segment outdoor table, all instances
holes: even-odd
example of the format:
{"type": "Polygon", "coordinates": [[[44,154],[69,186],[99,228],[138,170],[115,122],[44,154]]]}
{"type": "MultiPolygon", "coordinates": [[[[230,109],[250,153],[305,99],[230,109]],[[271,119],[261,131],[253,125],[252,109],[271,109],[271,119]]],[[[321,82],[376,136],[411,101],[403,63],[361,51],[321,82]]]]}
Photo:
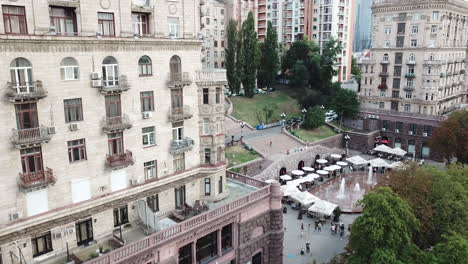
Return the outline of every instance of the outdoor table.
{"type": "Polygon", "coordinates": [[[347,163],[342,161],[338,161],[336,164],[339,166],[344,167],[349,165],[347,163]]]}
{"type": "Polygon", "coordinates": [[[293,169],[292,174],[296,176],[300,176],[304,175],[304,172],[300,170],[294,170],[293,169]]]}
{"type": "Polygon", "coordinates": [[[338,154],[331,154],[330,156],[335,159],[340,159],[342,156],[338,154]]]}
{"type": "Polygon", "coordinates": [[[319,159],[315,161],[320,164],[325,164],[329,162],[325,159],[319,159]]]}
{"type": "Polygon", "coordinates": [[[309,167],[303,167],[302,170],[306,172],[312,172],[315,170],[313,168],[309,167]]]}

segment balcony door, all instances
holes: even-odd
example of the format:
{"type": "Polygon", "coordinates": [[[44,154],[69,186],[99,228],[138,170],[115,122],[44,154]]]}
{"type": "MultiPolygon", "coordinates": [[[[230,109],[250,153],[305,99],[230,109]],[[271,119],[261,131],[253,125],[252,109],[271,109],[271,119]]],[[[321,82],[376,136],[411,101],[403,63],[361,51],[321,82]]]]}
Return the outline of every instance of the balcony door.
{"type": "Polygon", "coordinates": [[[76,229],[76,236],[77,244],[78,246],[85,245],[94,240],[93,235],[93,230],[92,221],[93,220],[89,219],[78,223],[77,222],[75,227],[76,229]]]}
{"type": "Polygon", "coordinates": [[[171,101],[172,111],[178,112],[182,112],[183,106],[183,90],[181,89],[172,89],[171,92],[171,101]]]}
{"type": "Polygon", "coordinates": [[[103,80],[103,86],[108,87],[118,86],[118,78],[119,74],[118,69],[118,64],[117,60],[113,57],[106,57],[103,62],[102,68],[103,80]]]}
{"type": "Polygon", "coordinates": [[[41,148],[40,147],[37,147],[33,148],[25,149],[21,150],[21,160],[22,170],[23,174],[28,175],[30,175],[34,177],[41,175],[43,171],[43,161],[42,157],[41,148]]]}
{"type": "Polygon", "coordinates": [[[121,115],[121,100],[120,95],[110,95],[105,97],[106,115],[106,117],[120,117],[121,115]]]}
{"type": "Polygon", "coordinates": [[[111,133],[113,134],[109,134],[108,139],[109,155],[112,156],[119,155],[124,153],[123,136],[123,134],[121,133],[111,133]]]}
{"type": "Polygon", "coordinates": [[[177,122],[172,124],[172,130],[173,140],[176,141],[182,140],[184,138],[183,129],[183,122],[177,122]]]}
{"type": "Polygon", "coordinates": [[[32,92],[33,87],[32,84],[32,67],[31,63],[27,60],[23,58],[17,58],[11,62],[10,67],[11,81],[19,94],[32,92]]]}
{"type": "Polygon", "coordinates": [[[17,124],[17,128],[18,130],[34,128],[38,127],[38,119],[36,103],[28,103],[24,104],[17,104],[15,105],[17,124]]]}

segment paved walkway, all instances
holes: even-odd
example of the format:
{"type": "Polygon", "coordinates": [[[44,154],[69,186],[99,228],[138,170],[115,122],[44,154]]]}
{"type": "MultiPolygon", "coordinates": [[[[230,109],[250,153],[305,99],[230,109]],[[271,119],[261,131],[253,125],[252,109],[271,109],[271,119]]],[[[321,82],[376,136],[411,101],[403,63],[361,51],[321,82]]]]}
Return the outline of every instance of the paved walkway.
{"type": "Polygon", "coordinates": [[[298,210],[292,210],[290,206],[286,205],[288,209],[287,213],[283,215],[283,224],[286,229],[284,237],[283,264],[311,264],[315,258],[317,264],[326,263],[336,255],[344,251],[344,247],[348,244],[349,234],[347,230],[348,225],[353,222],[359,215],[352,215],[342,214],[340,219],[345,224],[346,228],[345,234],[342,238],[337,234],[331,234],[330,229],[330,219],[323,226],[321,232],[314,232],[314,219],[304,216],[302,220],[297,220],[298,210]],[[311,252],[304,255],[300,255],[301,248],[305,248],[305,243],[309,241],[310,243],[311,252]],[[305,236],[301,238],[300,233],[301,223],[304,223],[305,232],[305,236]],[[309,232],[308,228],[309,223],[311,226],[309,232]]]}

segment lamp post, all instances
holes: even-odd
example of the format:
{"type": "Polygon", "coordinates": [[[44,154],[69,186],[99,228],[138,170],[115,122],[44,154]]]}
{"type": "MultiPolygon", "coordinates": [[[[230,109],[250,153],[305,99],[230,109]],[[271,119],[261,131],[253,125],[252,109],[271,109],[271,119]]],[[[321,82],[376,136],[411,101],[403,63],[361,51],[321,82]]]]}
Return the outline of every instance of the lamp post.
{"type": "Polygon", "coordinates": [[[349,150],[348,148],[350,137],[348,134],[345,134],[344,138],[345,140],[345,155],[348,156],[348,150],[349,150]]]}
{"type": "Polygon", "coordinates": [[[281,113],[282,123],[283,128],[285,124],[285,122],[286,114],[283,112],[281,113]]]}

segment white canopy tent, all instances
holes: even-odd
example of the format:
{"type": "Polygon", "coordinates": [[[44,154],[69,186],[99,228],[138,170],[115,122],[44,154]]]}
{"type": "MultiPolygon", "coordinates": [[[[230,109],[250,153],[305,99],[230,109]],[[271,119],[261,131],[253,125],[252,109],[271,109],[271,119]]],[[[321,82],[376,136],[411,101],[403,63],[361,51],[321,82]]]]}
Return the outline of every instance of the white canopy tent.
{"type": "Polygon", "coordinates": [[[337,154],[331,154],[330,156],[335,159],[340,159],[341,157],[341,155],[337,154]]]}
{"type": "Polygon", "coordinates": [[[319,198],[315,196],[308,192],[298,192],[300,193],[295,193],[290,196],[290,198],[302,204],[302,205],[307,207],[320,200],[319,198]]]}
{"type": "Polygon", "coordinates": [[[280,188],[283,193],[283,196],[290,196],[295,193],[299,193],[301,192],[297,187],[296,185],[282,185],[280,188]]]}
{"type": "Polygon", "coordinates": [[[369,164],[370,163],[372,167],[388,167],[389,165],[386,161],[380,158],[376,158],[376,159],[369,160],[369,164]]]}
{"type": "Polygon", "coordinates": [[[339,206],[337,205],[324,200],[317,200],[313,205],[309,207],[308,211],[311,212],[322,214],[327,216],[331,216],[332,212],[339,206]]]}
{"type": "Polygon", "coordinates": [[[382,152],[390,154],[393,154],[393,149],[383,144],[381,144],[374,148],[374,151],[382,152]]]}
{"type": "Polygon", "coordinates": [[[394,154],[399,156],[403,156],[407,154],[407,152],[403,150],[402,149],[397,147],[398,148],[394,148],[392,149],[393,153],[394,154]]]}
{"type": "Polygon", "coordinates": [[[357,155],[352,157],[346,159],[346,160],[354,165],[363,165],[368,163],[368,161],[361,157],[362,156],[357,155]]]}

